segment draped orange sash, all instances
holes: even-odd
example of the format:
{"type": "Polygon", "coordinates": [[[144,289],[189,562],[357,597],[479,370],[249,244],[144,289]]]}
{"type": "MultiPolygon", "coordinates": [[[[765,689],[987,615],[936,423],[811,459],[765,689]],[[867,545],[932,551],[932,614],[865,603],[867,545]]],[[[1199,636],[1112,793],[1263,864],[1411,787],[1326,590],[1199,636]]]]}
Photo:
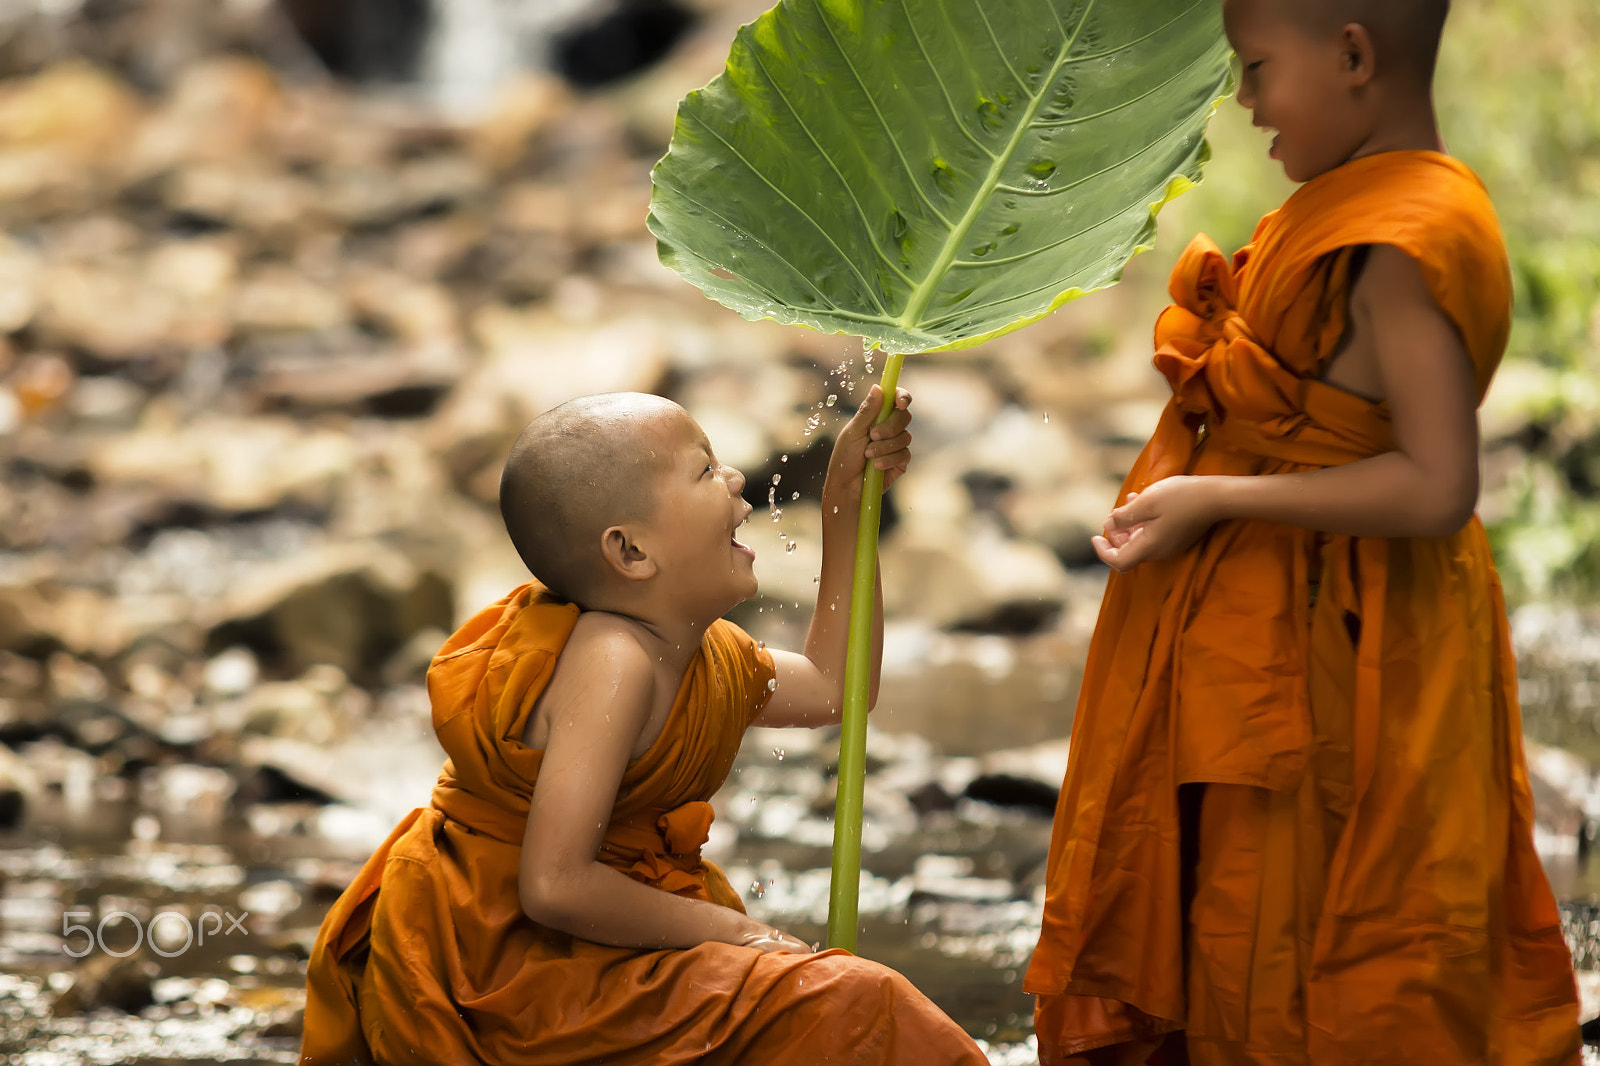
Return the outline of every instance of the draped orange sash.
{"type": "MultiPolygon", "coordinates": [[[[1182,556],[1111,576],[1089,654],[1052,841],[1043,931],[1024,986],[1037,995],[1041,1063],[1136,1062],[1181,1029],[1195,1063],[1576,1063],[1576,992],[1555,906],[1532,845],[1532,820],[1504,601],[1479,521],[1448,538],[1397,540],[1332,536],[1267,522],[1222,522],[1182,556]]],[[[1173,474],[1273,475],[1355,462],[1393,448],[1388,410],[1318,380],[1343,336],[1353,247],[1394,244],[1419,263],[1436,301],[1456,325],[1473,361],[1481,402],[1504,348],[1509,322],[1509,274],[1496,220],[1482,186],[1465,166],[1434,152],[1395,152],[1359,159],[1311,181],[1266,219],[1231,264],[1205,236],[1193,241],[1171,275],[1172,305],[1157,319],[1155,361],[1174,394],[1117,500],[1173,474]]]]}
{"type": "MultiPolygon", "coordinates": [[[[590,1063],[629,1064],[837,1063],[980,1064],[985,1060],[972,1040],[897,973],[846,953],[764,954],[752,948],[710,942],[687,950],[649,951],[605,946],[535,924],[523,913],[517,888],[520,852],[531,796],[545,753],[522,746],[520,738],[576,622],[579,609],[527,584],[468,621],[441,649],[427,674],[435,728],[448,757],[428,807],[411,813],[370,859],[324,920],[309,963],[302,1066],[349,1063],[526,1066],[590,1063]]],[[[719,869],[700,855],[713,818],[709,798],[727,777],[746,727],[767,698],[772,659],[736,626],[721,620],[708,629],[658,739],[626,767],[598,860],[657,889],[742,910],[742,902],[719,869]]]]}

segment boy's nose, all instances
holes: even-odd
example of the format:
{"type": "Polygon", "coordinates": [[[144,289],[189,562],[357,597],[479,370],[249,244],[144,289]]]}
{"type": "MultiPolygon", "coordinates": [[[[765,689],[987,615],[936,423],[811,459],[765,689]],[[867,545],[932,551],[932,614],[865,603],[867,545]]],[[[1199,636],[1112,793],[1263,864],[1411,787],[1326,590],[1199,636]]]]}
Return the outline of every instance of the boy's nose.
{"type": "Polygon", "coordinates": [[[741,496],[747,480],[742,472],[736,468],[729,466],[725,466],[727,479],[731,495],[741,496]]]}

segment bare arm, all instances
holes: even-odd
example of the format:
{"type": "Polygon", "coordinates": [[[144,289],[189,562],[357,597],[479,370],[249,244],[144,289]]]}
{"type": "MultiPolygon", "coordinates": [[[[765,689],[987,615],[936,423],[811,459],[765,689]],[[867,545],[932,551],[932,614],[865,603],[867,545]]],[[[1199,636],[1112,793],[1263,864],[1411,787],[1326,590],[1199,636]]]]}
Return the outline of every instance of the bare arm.
{"type": "MultiPolygon", "coordinates": [[[[808,632],[804,654],[773,651],[778,687],[754,724],[765,726],[819,726],[839,721],[842,707],[850,598],[854,566],[862,475],[868,460],[884,471],[886,489],[905,471],[909,462],[909,392],[897,390],[895,412],[880,426],[871,425],[881,405],[881,394],[875,385],[862,405],[838,435],[822,495],[823,523],[823,558],[817,601],[808,632]]],[[[876,702],[881,663],[883,629],[881,577],[874,594],[869,706],[876,702]]]]}
{"type": "Polygon", "coordinates": [[[654,675],[648,655],[615,619],[593,612],[581,615],[541,702],[548,725],[548,742],[531,801],[519,866],[519,895],[524,911],[536,922],[598,943],[637,948],[684,948],[711,941],[748,945],[766,950],[810,951],[806,945],[728,907],[673,895],[638,882],[596,860],[632,750],[648,720],[654,696],[654,675]]]}
{"type": "Polygon", "coordinates": [[[1259,476],[1177,477],[1159,482],[1112,513],[1105,537],[1096,538],[1096,550],[1108,564],[1124,570],[1146,559],[1168,557],[1184,549],[1216,521],[1239,518],[1280,522],[1336,534],[1371,537],[1428,537],[1448,535],[1460,529],[1472,516],[1479,490],[1478,437],[1474,368],[1455,327],[1435,302],[1416,263],[1393,246],[1374,246],[1351,300],[1352,327],[1372,344],[1395,435],[1395,450],[1349,464],[1306,473],[1259,476]]]}

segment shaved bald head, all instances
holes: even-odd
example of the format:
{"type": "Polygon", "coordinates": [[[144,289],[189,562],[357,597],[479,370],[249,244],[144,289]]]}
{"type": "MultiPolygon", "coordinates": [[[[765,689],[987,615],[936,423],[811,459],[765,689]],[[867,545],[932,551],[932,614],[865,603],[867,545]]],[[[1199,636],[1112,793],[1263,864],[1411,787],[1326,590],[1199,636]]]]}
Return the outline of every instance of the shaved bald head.
{"type": "Polygon", "coordinates": [[[533,575],[555,594],[582,604],[602,574],[601,535],[610,526],[650,519],[654,506],[654,483],[665,457],[657,455],[644,428],[651,418],[682,410],[670,401],[646,394],[622,393],[579,398],[542,413],[525,428],[510,451],[500,482],[499,505],[511,542],[533,575]]]}
{"type": "Polygon", "coordinates": [[[1450,0],[1277,0],[1280,7],[1317,36],[1338,33],[1343,26],[1354,23],[1364,26],[1371,37],[1377,55],[1380,75],[1398,74],[1430,83],[1434,73],[1443,27],[1449,12],[1450,0]]]}

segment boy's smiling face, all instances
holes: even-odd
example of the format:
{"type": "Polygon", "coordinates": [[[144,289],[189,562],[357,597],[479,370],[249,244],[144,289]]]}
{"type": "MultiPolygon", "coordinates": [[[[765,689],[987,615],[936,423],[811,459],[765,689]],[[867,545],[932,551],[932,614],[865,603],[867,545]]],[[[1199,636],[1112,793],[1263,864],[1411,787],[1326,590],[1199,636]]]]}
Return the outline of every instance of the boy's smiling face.
{"type": "Polygon", "coordinates": [[[1348,160],[1367,135],[1357,96],[1371,74],[1362,70],[1342,34],[1314,35],[1305,20],[1289,13],[1289,6],[1302,0],[1225,0],[1223,14],[1227,36],[1239,59],[1241,70],[1237,101],[1252,112],[1253,124],[1276,132],[1269,154],[1283,164],[1290,180],[1306,182],[1348,160]]]}
{"type": "Polygon", "coordinates": [[[741,495],[746,481],[741,471],[718,462],[704,431],[685,411],[674,406],[653,417],[643,431],[658,456],[658,472],[654,484],[654,504],[641,545],[656,565],[656,576],[670,587],[670,594],[685,604],[714,611],[718,615],[757,592],[753,549],[737,540],[737,530],[753,510],[741,495]]]}

